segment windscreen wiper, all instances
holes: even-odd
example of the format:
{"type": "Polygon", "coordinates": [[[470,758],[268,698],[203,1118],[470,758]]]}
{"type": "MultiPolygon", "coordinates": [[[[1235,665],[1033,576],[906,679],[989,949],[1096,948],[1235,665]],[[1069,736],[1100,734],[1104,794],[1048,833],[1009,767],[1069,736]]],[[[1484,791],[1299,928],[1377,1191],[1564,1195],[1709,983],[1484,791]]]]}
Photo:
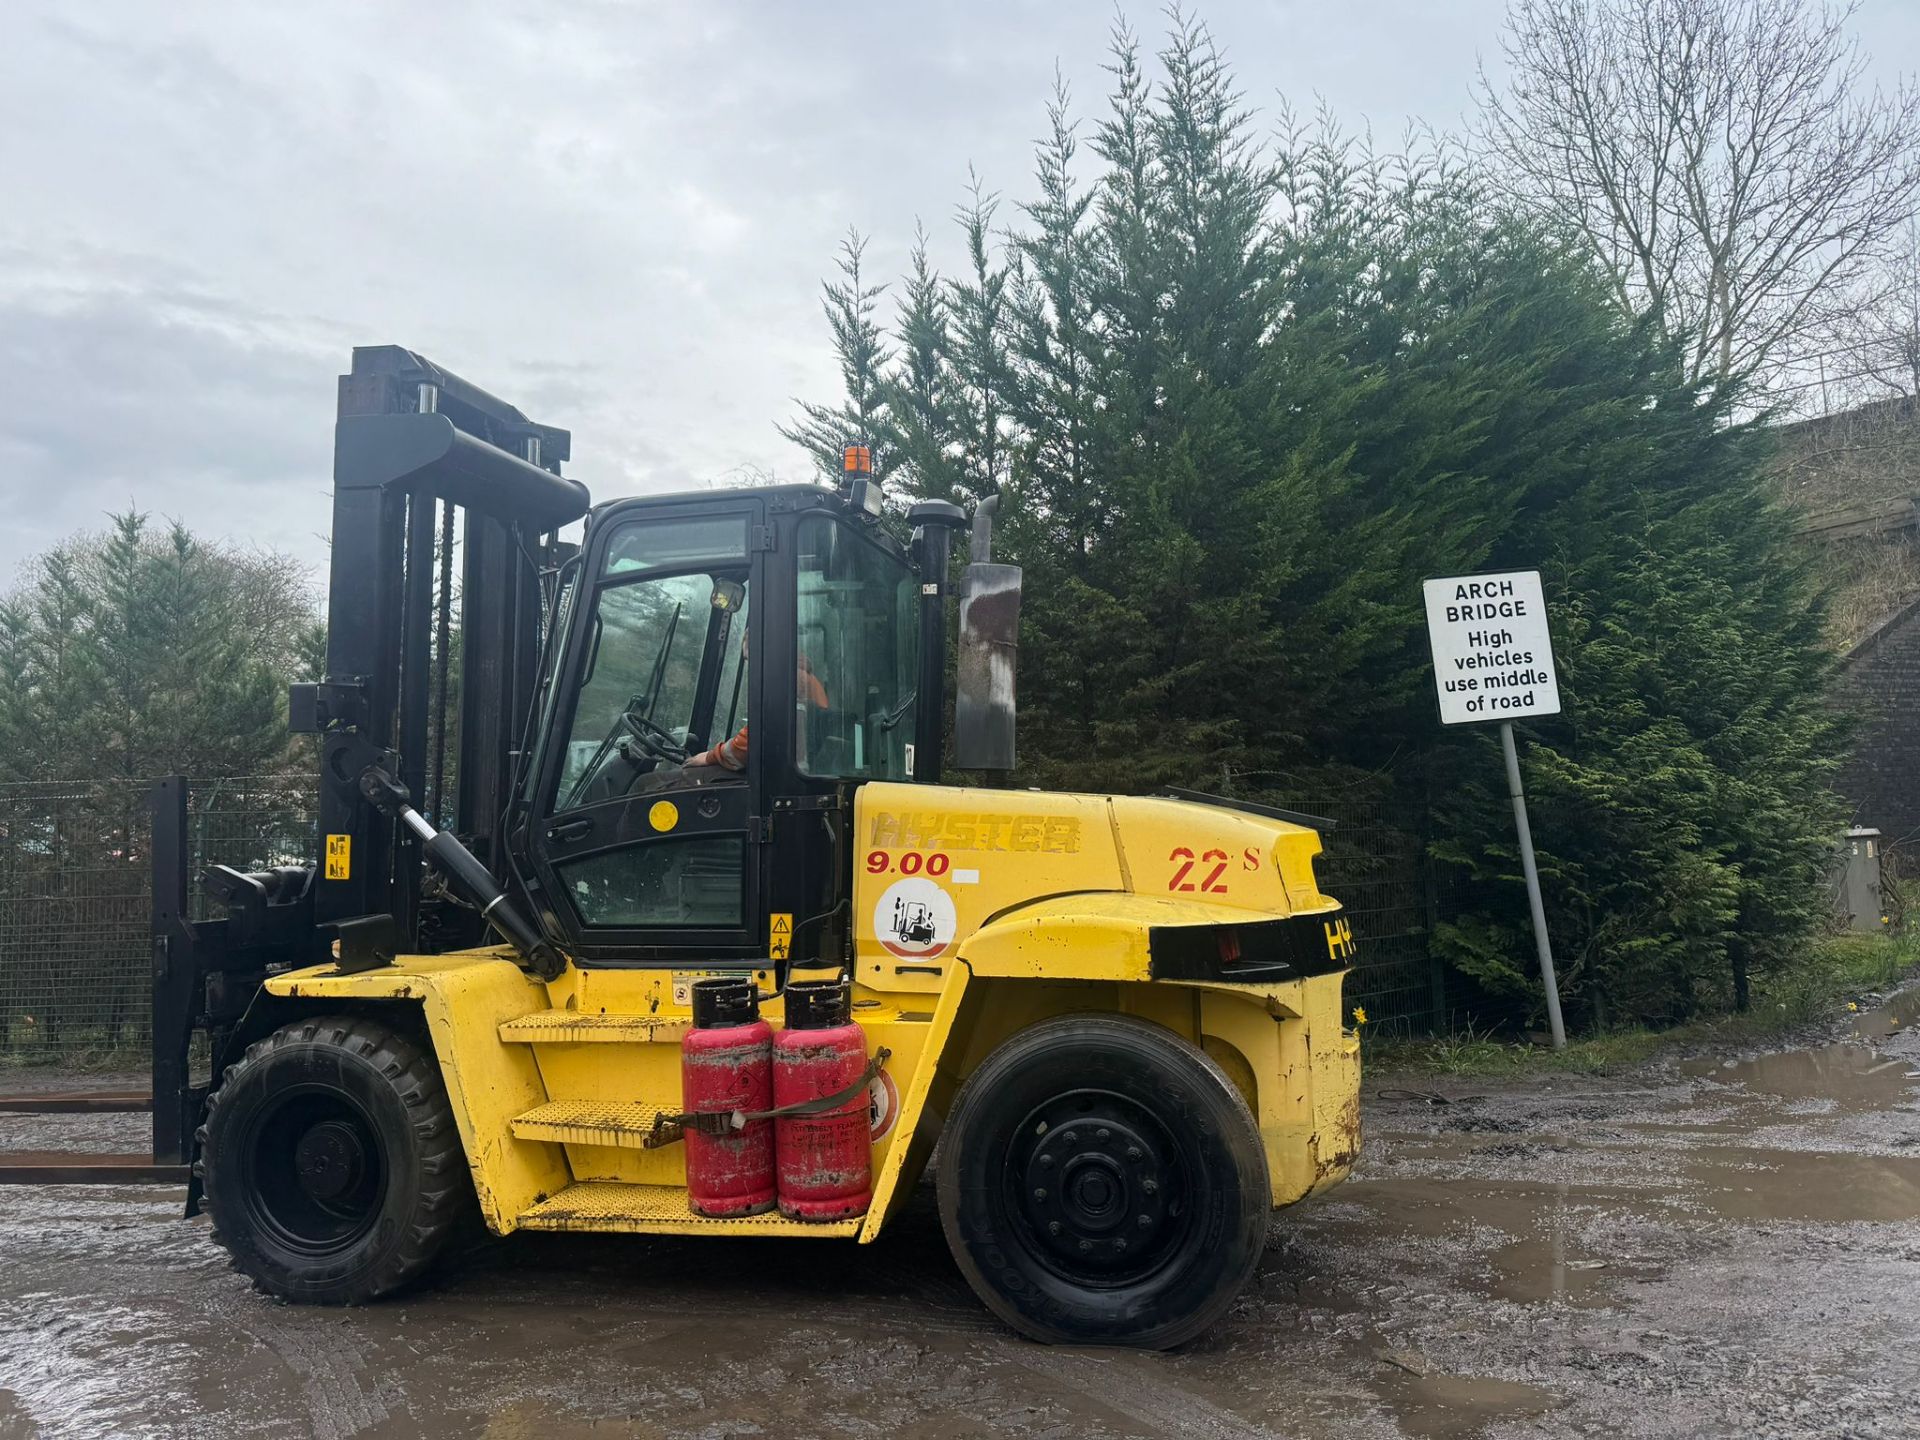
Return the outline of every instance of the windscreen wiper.
{"type": "Polygon", "coordinates": [[[677,634],[678,624],[685,602],[675,603],[669,625],[649,678],[644,716],[648,720],[652,720],[664,682],[664,678],[672,647],[677,634]]]}
{"type": "Polygon", "coordinates": [[[887,732],[897,727],[912,708],[917,698],[917,688],[910,691],[896,707],[876,722],[876,729],[882,732],[887,732]]]}
{"type": "MultiPolygon", "coordinates": [[[[648,690],[642,695],[631,696],[624,712],[640,712],[650,721],[663,685],[665,671],[683,605],[677,603],[650,676],[648,690]]],[[[569,808],[580,799],[588,783],[597,772],[620,738],[622,725],[617,719],[615,725],[601,742],[569,791],[562,808],[569,808]]]]}

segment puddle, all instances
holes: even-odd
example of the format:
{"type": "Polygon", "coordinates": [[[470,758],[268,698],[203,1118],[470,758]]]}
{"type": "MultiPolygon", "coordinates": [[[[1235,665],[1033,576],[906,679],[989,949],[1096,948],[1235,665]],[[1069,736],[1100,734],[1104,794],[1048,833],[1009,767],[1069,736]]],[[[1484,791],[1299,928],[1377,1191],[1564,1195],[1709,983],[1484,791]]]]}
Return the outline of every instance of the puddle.
{"type": "Polygon", "coordinates": [[[144,1151],[151,1156],[151,1121],[149,1115],[129,1113],[54,1114],[0,1113],[0,1153],[36,1152],[129,1153],[144,1151]]]}
{"type": "Polygon", "coordinates": [[[1690,1157],[1686,1171],[1697,1198],[1717,1217],[1738,1221],[1893,1222],[1920,1219],[1920,1160],[1848,1153],[1704,1147],[1690,1157]]]}
{"type": "Polygon", "coordinates": [[[1550,1235],[1521,1239],[1492,1252],[1488,1258],[1495,1272],[1488,1287],[1497,1297],[1521,1303],[1562,1303],[1584,1308],[1604,1307],[1618,1302],[1607,1287],[1613,1282],[1658,1278],[1665,1267],[1641,1258],[1608,1258],[1596,1254],[1558,1227],[1550,1235]]]}
{"type": "Polygon", "coordinates": [[[1518,1239],[1537,1232],[1542,1218],[1576,1209],[1590,1210],[1650,1199],[1642,1187],[1602,1187],[1523,1181],[1485,1181],[1445,1178],[1410,1177],[1391,1179],[1349,1181],[1321,1207],[1328,1212],[1353,1208],[1366,1211],[1358,1220],[1376,1230],[1383,1222],[1422,1239],[1460,1238],[1479,1231],[1503,1232],[1518,1239]]]}
{"type": "Polygon", "coordinates": [[[1518,1303],[1563,1303],[1587,1309],[1618,1303],[1608,1286],[1619,1281],[1658,1278],[1665,1265],[1645,1255],[1608,1254],[1582,1239],[1582,1230],[1599,1216],[1659,1212],[1666,1219],[1678,1218],[1673,1206],[1684,1205],[1687,1197],[1663,1187],[1616,1187],[1534,1182],[1486,1182],[1458,1179],[1409,1178],[1392,1180],[1348,1182],[1337,1203],[1365,1211],[1352,1222],[1357,1237],[1370,1237],[1374,1244],[1391,1229],[1418,1240],[1460,1244],[1470,1253],[1461,1279],[1479,1293],[1518,1303]]]}
{"type": "Polygon", "coordinates": [[[1542,1415],[1562,1403],[1556,1395],[1539,1387],[1489,1378],[1438,1374],[1417,1375],[1383,1363],[1375,1388],[1404,1431],[1423,1440],[1447,1440],[1480,1434],[1493,1423],[1542,1415]]]}
{"type": "Polygon", "coordinates": [[[1885,1004],[1872,1011],[1858,1015],[1853,1022],[1854,1033],[1862,1038],[1877,1039],[1899,1033],[1920,1023],[1920,986],[1916,986],[1895,995],[1885,1004]]]}
{"type": "Polygon", "coordinates": [[[1819,1104],[1838,1112],[1881,1109],[1913,1099],[1920,1076],[1912,1060],[1885,1054],[1873,1044],[1920,1026],[1920,985],[1898,993],[1880,1007],[1854,1017],[1853,1039],[1828,1045],[1737,1060],[1697,1060],[1681,1065],[1682,1073],[1788,1101],[1819,1104]]]}
{"type": "Polygon", "coordinates": [[[41,1434],[39,1427],[35,1424],[12,1390],[0,1388],[0,1434],[19,1437],[23,1440],[31,1440],[41,1434]]]}
{"type": "Polygon", "coordinates": [[[1830,1101],[1839,1111],[1880,1109],[1903,1102],[1914,1093],[1910,1061],[1883,1055],[1870,1046],[1856,1042],[1844,1042],[1815,1048],[1767,1055],[1736,1061],[1694,1061],[1681,1066],[1683,1073],[1790,1101],[1830,1101]]]}
{"type": "Polygon", "coordinates": [[[557,1415],[555,1404],[529,1402],[516,1403],[490,1417],[480,1432],[480,1440],[614,1440],[618,1437],[652,1437],[661,1433],[659,1427],[628,1417],[582,1419],[557,1415]]]}
{"type": "Polygon", "coordinates": [[[1329,1221],[1356,1243],[1383,1246],[1393,1255],[1425,1253],[1436,1242],[1460,1257],[1460,1282],[1479,1294],[1516,1303],[1605,1309],[1623,1304],[1622,1283],[1664,1279],[1677,1255],[1669,1246],[1622,1239],[1646,1224],[1694,1229],[1702,1219],[1728,1222],[1887,1223],[1920,1220],[1920,1158],[1812,1150],[1779,1150],[1727,1142],[1716,1135],[1711,1143],[1664,1148],[1657,1159],[1641,1149],[1595,1146],[1589,1155],[1611,1157],[1635,1178],[1624,1185],[1413,1176],[1349,1182],[1324,1208],[1329,1221]],[[1659,1179],[1643,1167],[1653,1159],[1659,1179]]]}

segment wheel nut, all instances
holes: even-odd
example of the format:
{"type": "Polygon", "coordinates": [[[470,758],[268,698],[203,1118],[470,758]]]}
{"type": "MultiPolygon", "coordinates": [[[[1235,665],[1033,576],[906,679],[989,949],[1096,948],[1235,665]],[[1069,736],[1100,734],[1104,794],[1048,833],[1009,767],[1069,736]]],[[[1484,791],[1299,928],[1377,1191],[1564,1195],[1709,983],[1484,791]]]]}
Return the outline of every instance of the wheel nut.
{"type": "Polygon", "coordinates": [[[1127,1149],[1126,1156],[1128,1160],[1136,1162],[1140,1161],[1143,1157],[1143,1151],[1137,1146],[1131,1146],[1127,1149]]]}
{"type": "Polygon", "coordinates": [[[1144,1194],[1151,1195],[1157,1193],[1158,1186],[1156,1180],[1150,1177],[1141,1180],[1141,1187],[1144,1194]]]}
{"type": "Polygon", "coordinates": [[[1072,1131],[1063,1132],[1062,1138],[1063,1142],[1068,1145],[1075,1145],[1078,1141],[1078,1137],[1076,1133],[1072,1131]]]}
{"type": "Polygon", "coordinates": [[[1061,1222],[1053,1221],[1048,1223],[1048,1230],[1051,1235],[1058,1236],[1062,1233],[1063,1228],[1061,1222]]]}
{"type": "Polygon", "coordinates": [[[1039,1158],[1041,1166],[1052,1166],[1054,1162],[1053,1156],[1044,1152],[1039,1158]]]}
{"type": "Polygon", "coordinates": [[[1089,1252],[1092,1247],[1091,1241],[1082,1239],[1077,1246],[1082,1253],[1089,1252]]]}
{"type": "Polygon", "coordinates": [[[1097,1138],[1104,1141],[1110,1138],[1111,1133],[1109,1129],[1104,1127],[1097,1130],[1097,1138]]]}
{"type": "Polygon", "coordinates": [[[1153,1222],[1149,1215],[1144,1214],[1137,1216],[1137,1225],[1143,1230],[1151,1228],[1153,1222]]]}
{"type": "Polygon", "coordinates": [[[1048,1192],[1045,1187],[1036,1187],[1033,1192],[1034,1200],[1043,1201],[1047,1198],[1048,1192]]]}
{"type": "Polygon", "coordinates": [[[1113,1245],[1115,1250],[1123,1252],[1128,1248],[1128,1243],[1122,1235],[1114,1238],[1113,1245]]]}

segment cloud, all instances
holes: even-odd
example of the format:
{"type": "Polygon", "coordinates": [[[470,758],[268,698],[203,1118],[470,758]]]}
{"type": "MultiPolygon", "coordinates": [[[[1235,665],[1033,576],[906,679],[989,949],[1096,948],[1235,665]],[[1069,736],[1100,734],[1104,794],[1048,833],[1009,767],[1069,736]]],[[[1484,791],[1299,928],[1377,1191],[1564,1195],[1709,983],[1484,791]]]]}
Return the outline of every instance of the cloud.
{"type": "Polygon", "coordinates": [[[315,535],[326,532],[329,460],[325,427],[289,427],[285,418],[311,408],[310,396],[330,385],[329,348],[263,327],[258,316],[228,311],[209,298],[129,284],[88,293],[48,290],[0,294],[0,391],[8,400],[0,431],[0,509],[6,517],[0,575],[77,530],[101,528],[108,514],[132,506],[181,518],[201,533],[273,545],[313,558],[315,535]]]}
{"type": "MultiPolygon", "coordinates": [[[[890,4],[643,6],[608,0],[527,0],[496,7],[397,6],[353,0],[325,7],[15,0],[0,63],[0,227],[0,579],[24,557],[130,500],[218,535],[279,545],[321,561],[334,383],[354,344],[406,344],[575,435],[573,470],[602,497],[708,483],[746,468],[801,475],[805,461],[777,435],[797,396],[830,397],[837,381],[817,307],[817,285],[849,225],[870,233],[879,279],[903,267],[916,216],[928,222],[939,263],[960,263],[950,216],[971,163],[1011,204],[1030,193],[1031,150],[1058,59],[1090,120],[1102,109],[1109,8],[1002,0],[949,8],[890,4]]],[[[1492,53],[1501,0],[1399,0],[1332,8],[1291,0],[1214,0],[1203,8],[1255,106],[1315,93],[1392,135],[1409,112],[1447,123],[1465,109],[1475,53],[1492,53]]],[[[1159,7],[1127,4],[1149,49],[1163,28],[1159,7]]]]}

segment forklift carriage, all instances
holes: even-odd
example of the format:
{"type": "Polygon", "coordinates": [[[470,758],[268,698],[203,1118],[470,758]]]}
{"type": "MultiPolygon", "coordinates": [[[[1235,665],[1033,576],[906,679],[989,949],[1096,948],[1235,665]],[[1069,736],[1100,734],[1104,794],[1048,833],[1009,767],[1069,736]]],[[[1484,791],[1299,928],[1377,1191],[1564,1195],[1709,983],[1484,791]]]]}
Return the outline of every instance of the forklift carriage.
{"type": "MultiPolygon", "coordinates": [[[[952,540],[969,516],[945,501],[915,503],[899,543],[863,446],[850,446],[842,486],[788,485],[601,502],[560,473],[571,439],[409,351],[359,348],[339,389],[326,677],[292,690],[291,727],[319,737],[319,825],[311,865],[248,873],[216,866],[200,879],[224,917],[190,919],[186,785],[174,778],[155,789],[155,1160],[194,1166],[188,1203],[262,1290],[297,1301],[356,1304],[401,1287],[430,1263],[456,1221],[476,1209],[488,1228],[873,1240],[918,1181],[938,1138],[938,1209],[956,1261],[989,1309],[1038,1340],[1172,1346],[1222,1315],[1257,1264],[1271,1211],[1341,1180],[1358,1149],[1358,1041],[1341,1023],[1352,930],[1312,872],[1323,821],[1189,791],[1129,798],[944,784],[952,540]],[[712,1216],[689,1189],[690,1149],[860,1097],[859,1087],[771,1111],[695,1113],[696,985],[728,978],[774,1032],[803,1024],[801,981],[847,984],[871,1185],[849,1214],[712,1216]],[[585,517],[577,546],[557,532],[585,517]]],[[[991,500],[977,507],[959,597],[955,763],[988,774],[1011,770],[1019,570],[991,560],[991,500]]]]}

